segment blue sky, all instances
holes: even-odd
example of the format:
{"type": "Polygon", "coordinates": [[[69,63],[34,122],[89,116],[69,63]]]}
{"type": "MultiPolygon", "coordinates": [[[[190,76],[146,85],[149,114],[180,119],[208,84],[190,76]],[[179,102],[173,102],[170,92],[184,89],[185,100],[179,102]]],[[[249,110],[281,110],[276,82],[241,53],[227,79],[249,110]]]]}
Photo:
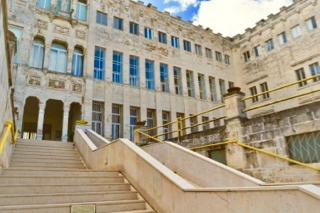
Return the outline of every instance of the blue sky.
{"type": "Polygon", "coordinates": [[[144,0],[145,6],[149,3],[158,8],[159,11],[168,11],[173,16],[181,16],[184,21],[192,20],[195,25],[200,25],[211,28],[216,33],[222,33],[223,36],[232,36],[243,33],[247,27],[255,27],[255,23],[262,19],[265,19],[271,13],[276,14],[282,6],[289,6],[294,1],[290,0],[144,0]]]}

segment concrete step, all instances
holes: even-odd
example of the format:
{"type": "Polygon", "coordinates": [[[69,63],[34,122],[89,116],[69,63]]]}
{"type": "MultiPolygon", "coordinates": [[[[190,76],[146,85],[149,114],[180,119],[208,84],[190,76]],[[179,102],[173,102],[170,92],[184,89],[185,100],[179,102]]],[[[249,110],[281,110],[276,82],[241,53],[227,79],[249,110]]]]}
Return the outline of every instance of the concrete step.
{"type": "Polygon", "coordinates": [[[45,147],[29,146],[16,146],[15,149],[17,151],[29,152],[28,151],[36,152],[34,151],[39,152],[52,153],[59,152],[68,153],[73,152],[76,150],[71,147],[72,148],[49,147],[45,147]]]}
{"type": "Polygon", "coordinates": [[[81,159],[79,157],[75,157],[71,159],[52,158],[43,159],[39,158],[41,159],[34,157],[36,158],[27,158],[13,157],[11,161],[11,163],[25,162],[26,163],[48,163],[49,166],[52,163],[57,163],[62,164],[64,163],[69,164],[78,163],[82,163],[81,159]]]}
{"type": "Polygon", "coordinates": [[[19,184],[0,184],[0,190],[1,194],[37,194],[60,193],[68,193],[89,192],[95,192],[118,191],[129,191],[131,190],[130,185],[129,183],[105,183],[99,184],[101,183],[97,184],[59,184],[47,185],[19,184]]]}
{"type": "Polygon", "coordinates": [[[27,175],[21,176],[6,176],[2,175],[1,177],[0,175],[0,183],[3,184],[32,184],[37,185],[35,184],[48,185],[57,184],[61,183],[65,184],[78,183],[86,184],[93,183],[91,184],[98,183],[124,183],[124,178],[122,177],[106,177],[92,176],[85,177],[63,176],[25,176],[27,175]]]}
{"type": "Polygon", "coordinates": [[[139,200],[125,200],[121,201],[112,201],[94,202],[76,203],[58,204],[36,205],[30,205],[8,206],[0,206],[0,212],[13,213],[66,213],[70,213],[71,206],[74,205],[83,205],[92,204],[96,205],[96,213],[109,213],[114,212],[144,210],[146,209],[146,205],[145,201],[139,200]]]}
{"type": "Polygon", "coordinates": [[[33,163],[23,162],[11,162],[11,167],[33,167],[50,168],[79,168],[77,169],[85,168],[84,164],[80,163],[51,163],[51,164],[44,162],[33,163]]]}
{"type": "Polygon", "coordinates": [[[69,159],[78,159],[81,157],[76,153],[75,153],[72,155],[55,155],[41,154],[43,155],[36,154],[38,155],[24,153],[16,154],[17,153],[13,154],[12,159],[49,159],[56,158],[68,160],[69,159]]]}
{"type": "Polygon", "coordinates": [[[32,140],[18,139],[17,139],[16,143],[17,147],[19,145],[36,146],[41,147],[39,146],[54,147],[73,147],[73,143],[71,142],[52,141],[41,140],[43,141],[32,140]]]}
{"type": "Polygon", "coordinates": [[[70,193],[46,194],[35,194],[13,195],[0,195],[0,206],[7,205],[5,206],[12,205],[34,205],[38,204],[71,203],[92,202],[109,201],[132,200],[137,200],[138,198],[137,192],[131,191],[110,191],[108,192],[92,192],[70,193]]]}
{"type": "Polygon", "coordinates": [[[60,157],[58,156],[65,157],[75,157],[80,155],[74,150],[69,152],[57,152],[37,151],[27,150],[29,151],[21,150],[14,150],[13,157],[20,156],[20,155],[33,156],[47,156],[48,158],[51,157],[60,157]]]}
{"type": "Polygon", "coordinates": [[[111,212],[114,213],[157,213],[155,211],[150,209],[151,210],[145,209],[147,210],[143,210],[129,211],[124,211],[118,212],[120,211],[115,212],[111,212]]]}

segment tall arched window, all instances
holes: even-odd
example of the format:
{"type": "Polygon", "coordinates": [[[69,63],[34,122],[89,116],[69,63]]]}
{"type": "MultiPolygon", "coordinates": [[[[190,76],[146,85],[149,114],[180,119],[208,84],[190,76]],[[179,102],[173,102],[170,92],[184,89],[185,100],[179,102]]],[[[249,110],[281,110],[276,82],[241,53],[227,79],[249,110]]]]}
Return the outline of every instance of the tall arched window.
{"type": "Polygon", "coordinates": [[[38,0],[37,6],[41,8],[43,8],[49,10],[51,5],[51,0],[38,0]]]}
{"type": "Polygon", "coordinates": [[[53,43],[51,47],[50,53],[49,66],[49,70],[58,72],[62,72],[65,73],[67,68],[67,49],[65,45],[57,43],[53,43]]]}
{"type": "Polygon", "coordinates": [[[78,47],[76,47],[73,54],[72,63],[72,75],[78,76],[82,76],[83,68],[83,56],[82,49],[81,49],[78,47]]]}
{"type": "Polygon", "coordinates": [[[42,69],[43,65],[44,51],[44,43],[42,39],[36,38],[35,40],[34,38],[33,44],[31,50],[31,52],[29,62],[29,66],[37,68],[42,69]]]}

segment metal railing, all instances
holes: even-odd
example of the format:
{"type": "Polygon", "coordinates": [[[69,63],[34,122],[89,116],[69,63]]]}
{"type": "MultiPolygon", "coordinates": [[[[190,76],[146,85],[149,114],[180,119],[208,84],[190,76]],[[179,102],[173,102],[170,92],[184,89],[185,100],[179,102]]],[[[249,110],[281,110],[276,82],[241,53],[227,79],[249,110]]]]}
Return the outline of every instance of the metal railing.
{"type": "Polygon", "coordinates": [[[14,123],[10,121],[6,121],[4,126],[5,128],[5,132],[4,130],[3,136],[0,141],[0,155],[1,157],[5,144],[5,143],[8,139],[9,133],[11,132],[12,139],[10,144],[14,144],[16,141],[17,134],[16,133],[14,127],[14,123]]]}

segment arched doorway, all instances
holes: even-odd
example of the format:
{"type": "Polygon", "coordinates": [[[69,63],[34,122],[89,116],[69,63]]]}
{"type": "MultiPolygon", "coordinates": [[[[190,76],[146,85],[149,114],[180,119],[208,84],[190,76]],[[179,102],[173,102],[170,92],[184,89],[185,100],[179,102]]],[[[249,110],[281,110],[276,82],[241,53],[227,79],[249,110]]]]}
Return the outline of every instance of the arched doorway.
{"type": "Polygon", "coordinates": [[[52,140],[61,141],[62,135],[63,112],[63,102],[59,100],[57,100],[49,99],[46,103],[45,111],[44,115],[43,132],[42,131],[43,136],[42,140],[52,140]]]}
{"type": "Polygon", "coordinates": [[[37,131],[38,116],[39,108],[39,99],[35,97],[28,97],[26,100],[24,108],[23,120],[22,125],[22,138],[25,139],[30,139],[34,140],[36,139],[37,131]]]}
{"type": "Polygon", "coordinates": [[[68,141],[73,141],[73,136],[74,132],[75,122],[77,120],[81,120],[81,107],[82,107],[80,103],[75,103],[75,102],[70,105],[70,109],[68,123],[68,141]]]}

